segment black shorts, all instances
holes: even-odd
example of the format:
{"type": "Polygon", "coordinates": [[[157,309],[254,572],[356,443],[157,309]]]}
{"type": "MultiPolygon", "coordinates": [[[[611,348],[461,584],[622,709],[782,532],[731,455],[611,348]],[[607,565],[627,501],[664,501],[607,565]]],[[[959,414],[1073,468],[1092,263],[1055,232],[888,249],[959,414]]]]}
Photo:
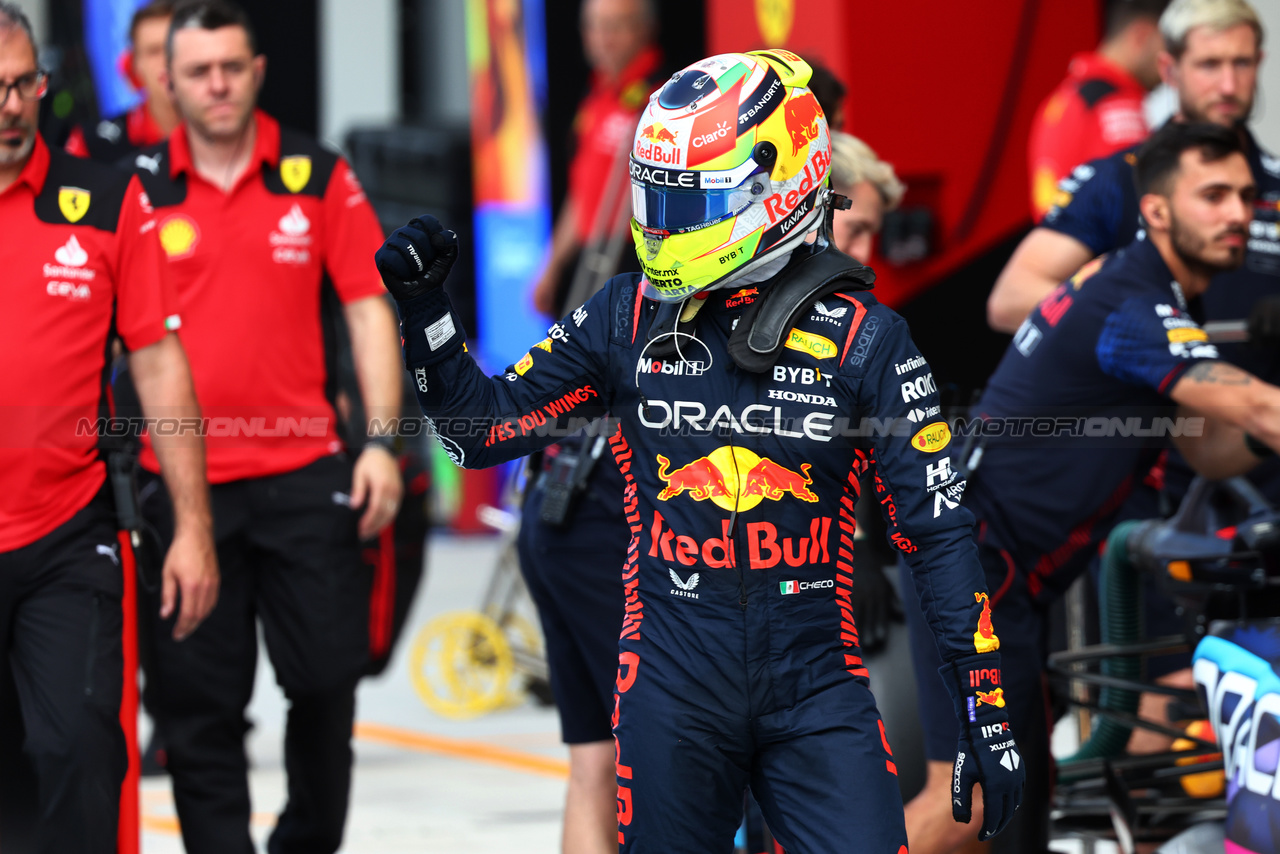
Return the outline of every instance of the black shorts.
{"type": "Polygon", "coordinates": [[[618,664],[618,639],[624,615],[624,596],[621,575],[630,535],[623,511],[623,480],[607,459],[594,470],[590,487],[575,506],[569,525],[558,529],[539,522],[542,491],[533,487],[524,501],[518,546],[522,571],[538,610],[546,642],[552,690],[560,715],[563,742],[571,745],[612,739],[613,696],[618,664]]]}

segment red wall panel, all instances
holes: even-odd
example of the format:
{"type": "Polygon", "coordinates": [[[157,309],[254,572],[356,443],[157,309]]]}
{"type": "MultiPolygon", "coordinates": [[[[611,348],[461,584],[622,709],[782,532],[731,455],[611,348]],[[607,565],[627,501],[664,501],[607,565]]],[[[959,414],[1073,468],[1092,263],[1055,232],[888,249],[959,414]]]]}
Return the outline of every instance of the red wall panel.
{"type": "Polygon", "coordinates": [[[906,204],[928,206],[935,216],[934,251],[927,260],[897,267],[877,258],[877,297],[891,305],[900,305],[1030,223],[1026,146],[1031,120],[1040,102],[1064,76],[1071,55],[1097,44],[1099,17],[1096,3],[1077,0],[987,0],[966,3],[918,0],[707,0],[707,54],[780,46],[821,60],[849,86],[844,129],[866,140],[909,184],[906,204]]]}

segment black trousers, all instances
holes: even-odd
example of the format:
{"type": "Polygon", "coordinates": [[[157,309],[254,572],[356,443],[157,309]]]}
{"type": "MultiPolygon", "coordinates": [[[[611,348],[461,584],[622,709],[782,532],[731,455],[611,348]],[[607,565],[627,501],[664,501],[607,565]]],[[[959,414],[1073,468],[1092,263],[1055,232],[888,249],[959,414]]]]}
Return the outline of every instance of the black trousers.
{"type": "Polygon", "coordinates": [[[9,767],[0,767],[0,849],[7,854],[79,854],[115,852],[121,787],[127,766],[125,739],[119,723],[123,679],[122,632],[122,577],[111,503],[101,494],[74,517],[38,541],[0,555],[0,660],[10,676],[0,681],[6,748],[1,754],[9,767]],[[18,732],[23,732],[20,759],[11,753],[18,732]],[[20,722],[11,719],[15,708],[20,712],[20,722]]]}
{"type": "MultiPolygon", "coordinates": [[[[259,620],[277,680],[289,701],[284,750],[288,799],[267,847],[272,854],[330,854],[340,848],[347,810],[353,757],[351,746],[356,684],[367,661],[370,573],[360,560],[356,529],[358,515],[345,503],[351,486],[351,462],[344,456],[329,456],[290,473],[212,486],[217,553],[222,576],[219,603],[201,626],[183,642],[172,640],[173,619],[156,622],[154,699],[158,725],[166,744],[175,801],[187,854],[253,854],[249,825],[251,811],[244,740],[248,725],[244,714],[254,686],[259,620]]],[[[150,476],[143,485],[143,512],[167,542],[172,534],[172,510],[159,479],[150,476]]]]}

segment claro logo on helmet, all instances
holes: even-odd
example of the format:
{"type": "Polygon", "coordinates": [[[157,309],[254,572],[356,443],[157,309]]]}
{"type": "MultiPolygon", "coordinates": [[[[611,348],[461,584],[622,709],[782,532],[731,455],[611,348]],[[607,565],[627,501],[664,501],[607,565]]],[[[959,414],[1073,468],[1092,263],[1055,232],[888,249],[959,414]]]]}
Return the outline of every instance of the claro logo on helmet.
{"type": "Polygon", "coordinates": [[[719,122],[711,131],[692,138],[690,144],[693,148],[701,148],[729,135],[731,131],[729,125],[724,122],[719,122]]]}
{"type": "Polygon", "coordinates": [[[698,174],[694,172],[670,170],[646,166],[633,160],[630,164],[631,179],[658,186],[688,189],[694,189],[698,187],[698,174]]]}

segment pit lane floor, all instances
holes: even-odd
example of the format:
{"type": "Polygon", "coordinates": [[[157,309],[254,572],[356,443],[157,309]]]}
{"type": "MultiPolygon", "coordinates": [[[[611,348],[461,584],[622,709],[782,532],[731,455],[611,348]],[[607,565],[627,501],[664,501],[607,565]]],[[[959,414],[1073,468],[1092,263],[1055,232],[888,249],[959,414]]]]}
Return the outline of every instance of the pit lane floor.
{"type": "MultiPolygon", "coordinates": [[[[421,702],[410,681],[407,641],[434,616],[446,611],[477,607],[497,553],[497,537],[457,537],[433,534],[429,543],[428,578],[415,603],[399,648],[383,676],[363,681],[358,696],[353,793],[343,852],[350,854],[395,854],[399,852],[441,852],[553,854],[559,850],[560,821],[567,770],[567,749],[560,743],[557,714],[532,702],[468,721],[449,720],[433,713],[421,702]]],[[[284,798],[282,743],[285,704],[265,654],[261,656],[249,718],[255,723],[249,738],[253,811],[252,834],[262,852],[284,798]]],[[[167,776],[142,781],[142,849],[145,854],[176,854],[183,851],[167,776]]]]}
{"type": "MultiPolygon", "coordinates": [[[[410,681],[408,645],[416,631],[442,612],[478,607],[498,553],[497,537],[458,537],[434,533],[428,545],[428,578],[416,601],[399,648],[383,676],[363,681],[358,698],[353,792],[344,846],[344,854],[377,854],[457,852],[472,854],[557,854],[567,767],[567,750],[560,742],[556,712],[531,702],[468,721],[449,720],[432,712],[421,702],[410,681]]],[[[285,705],[265,654],[261,656],[249,717],[255,725],[249,736],[253,809],[252,834],[262,852],[284,798],[282,742],[285,705]]],[[[180,854],[183,850],[167,776],[142,781],[142,849],[145,854],[180,854]]],[[[1058,732],[1054,752],[1067,754],[1076,747],[1071,733],[1058,732]]],[[[1074,854],[1084,849],[1078,840],[1055,841],[1053,850],[1074,854]]],[[[1102,842],[1096,854],[1111,854],[1115,847],[1102,842]]]]}

